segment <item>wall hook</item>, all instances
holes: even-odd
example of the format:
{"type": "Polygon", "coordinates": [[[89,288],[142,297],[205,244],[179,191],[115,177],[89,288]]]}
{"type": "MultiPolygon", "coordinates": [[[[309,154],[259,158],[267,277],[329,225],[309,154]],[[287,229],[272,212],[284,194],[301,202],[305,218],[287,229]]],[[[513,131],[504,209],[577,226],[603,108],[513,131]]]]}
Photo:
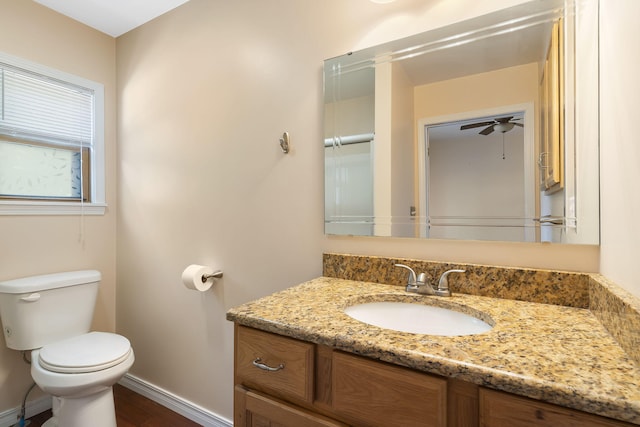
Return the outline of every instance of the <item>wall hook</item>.
{"type": "Polygon", "coordinates": [[[283,152],[283,153],[287,154],[289,152],[290,146],[290,139],[289,134],[288,132],[284,132],[282,136],[279,141],[280,141],[280,146],[283,152]]]}

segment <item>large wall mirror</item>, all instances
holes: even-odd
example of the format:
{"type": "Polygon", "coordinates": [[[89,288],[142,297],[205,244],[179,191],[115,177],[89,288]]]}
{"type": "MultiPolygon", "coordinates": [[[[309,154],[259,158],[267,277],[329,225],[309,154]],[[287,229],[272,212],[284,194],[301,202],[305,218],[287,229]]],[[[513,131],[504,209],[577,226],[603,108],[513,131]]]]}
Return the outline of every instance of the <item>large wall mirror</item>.
{"type": "Polygon", "coordinates": [[[454,239],[599,244],[598,111],[598,33],[597,0],[536,0],[427,32],[326,60],[324,66],[325,234],[454,239]]]}

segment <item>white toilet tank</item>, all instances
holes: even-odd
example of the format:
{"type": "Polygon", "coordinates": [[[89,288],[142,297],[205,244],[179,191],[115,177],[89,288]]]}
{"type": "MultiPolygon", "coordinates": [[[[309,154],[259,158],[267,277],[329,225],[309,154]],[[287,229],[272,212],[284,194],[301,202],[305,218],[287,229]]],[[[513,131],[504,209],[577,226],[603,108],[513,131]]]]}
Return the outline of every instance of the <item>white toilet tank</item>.
{"type": "Polygon", "coordinates": [[[6,343],[9,348],[17,350],[28,350],[40,348],[50,343],[89,332],[92,320],[101,274],[96,269],[34,276],[0,282],[0,318],[6,343]]]}

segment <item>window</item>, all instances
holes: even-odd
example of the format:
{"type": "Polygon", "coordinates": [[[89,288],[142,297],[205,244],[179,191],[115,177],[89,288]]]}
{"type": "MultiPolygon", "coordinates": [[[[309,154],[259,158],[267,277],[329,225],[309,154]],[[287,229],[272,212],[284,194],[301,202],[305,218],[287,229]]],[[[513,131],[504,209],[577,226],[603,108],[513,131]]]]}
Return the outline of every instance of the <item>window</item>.
{"type": "Polygon", "coordinates": [[[0,214],[103,214],[105,205],[104,190],[104,90],[102,85],[59,71],[0,53],[0,214]]]}

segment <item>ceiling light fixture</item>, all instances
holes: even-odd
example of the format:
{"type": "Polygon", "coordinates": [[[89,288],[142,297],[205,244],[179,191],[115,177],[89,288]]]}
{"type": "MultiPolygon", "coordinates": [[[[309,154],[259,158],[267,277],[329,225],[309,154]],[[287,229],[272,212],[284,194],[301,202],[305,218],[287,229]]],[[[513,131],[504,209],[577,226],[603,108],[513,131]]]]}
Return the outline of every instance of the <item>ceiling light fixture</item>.
{"type": "Polygon", "coordinates": [[[498,131],[499,132],[504,133],[509,131],[512,130],[515,124],[510,122],[505,122],[507,123],[498,123],[494,125],[494,130],[498,131]]]}

